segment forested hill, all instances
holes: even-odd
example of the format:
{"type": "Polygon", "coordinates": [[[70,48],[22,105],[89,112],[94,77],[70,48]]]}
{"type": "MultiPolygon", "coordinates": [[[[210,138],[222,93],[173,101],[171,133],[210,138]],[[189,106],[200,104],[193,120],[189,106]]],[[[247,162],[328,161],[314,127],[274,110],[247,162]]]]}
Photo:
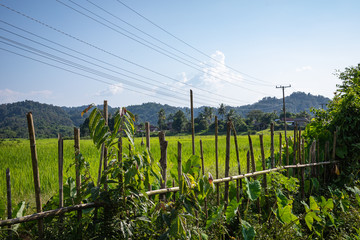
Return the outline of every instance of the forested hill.
{"type": "MultiPolygon", "coordinates": [[[[62,107],[30,101],[20,102],[0,105],[0,138],[28,138],[28,133],[26,119],[26,112],[33,112],[35,129],[37,137],[56,137],[57,133],[61,133],[65,136],[72,136],[74,126],[80,127],[87,115],[81,118],[81,112],[88,106],[70,107],[62,107]]],[[[138,123],[148,121],[153,125],[157,125],[158,113],[162,107],[165,111],[166,116],[173,114],[178,110],[182,110],[188,118],[190,116],[190,112],[189,108],[183,108],[155,103],[146,103],[139,105],[131,105],[126,108],[137,116],[138,123]]],[[[304,110],[308,111],[310,107],[320,108],[321,104],[325,104],[330,100],[322,96],[316,96],[300,92],[296,92],[285,98],[287,111],[297,113],[304,110]]],[[[282,109],[282,99],[278,99],[273,97],[266,97],[256,103],[239,107],[226,107],[226,111],[233,109],[244,118],[249,111],[257,109],[267,112],[271,112],[276,111],[280,113],[282,109]]],[[[204,107],[194,108],[194,114],[196,118],[198,113],[203,111],[204,107]]],[[[113,114],[118,108],[109,107],[109,113],[113,114]]],[[[217,109],[214,109],[214,113],[217,114],[217,109]]],[[[97,107],[102,109],[102,105],[97,107]]]]}

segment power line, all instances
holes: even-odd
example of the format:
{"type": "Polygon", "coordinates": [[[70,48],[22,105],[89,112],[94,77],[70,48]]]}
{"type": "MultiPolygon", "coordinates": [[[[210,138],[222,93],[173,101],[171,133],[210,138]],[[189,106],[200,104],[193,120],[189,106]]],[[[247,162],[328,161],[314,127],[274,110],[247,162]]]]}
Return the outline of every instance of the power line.
{"type": "MultiPolygon", "coordinates": [[[[97,8],[101,10],[111,16],[115,18],[125,24],[129,26],[143,34],[160,43],[179,53],[183,54],[183,55],[188,57],[198,62],[202,62],[202,61],[170,45],[163,41],[144,31],[128,22],[120,18],[116,15],[110,12],[98,5],[89,0],[85,0],[97,8]]],[[[256,82],[242,77],[242,81],[243,79],[245,83],[252,84],[258,84],[256,82]]],[[[212,67],[212,66],[205,62],[204,65],[207,65],[208,67],[212,67]]],[[[226,73],[227,77],[229,77],[233,78],[230,74],[226,73]]],[[[79,6],[79,5],[75,3],[71,0],[68,1],[70,1],[79,6]]],[[[116,26],[120,27],[117,25],[116,25],[116,26]]],[[[267,86],[269,85],[264,85],[267,86]]]]}
{"type": "Polygon", "coordinates": [[[20,15],[33,21],[50,29],[66,36],[86,45],[117,58],[128,63],[141,68],[150,72],[169,79],[191,87],[199,90],[205,92],[224,98],[234,100],[234,101],[245,102],[243,101],[229,97],[219,94],[203,89],[200,88],[187,83],[182,82],[176,79],[156,71],[141,65],[129,60],[119,56],[104,49],[96,46],[93,44],[87,42],[74,36],[56,28],[49,25],[39,20],[29,16],[21,12],[11,8],[5,5],[0,3],[0,7],[1,6],[20,15]]]}
{"type": "Polygon", "coordinates": [[[226,66],[234,71],[247,76],[251,78],[259,81],[264,83],[268,83],[267,86],[269,86],[273,87],[273,84],[270,82],[262,80],[258,78],[252,76],[243,72],[237,70],[229,66],[224,64],[216,59],[212,57],[200,50],[188,43],[176,36],[157,24],[152,21],[138,12],[121,1],[119,0],[115,0],[139,16],[147,21],[161,30],[174,38],[179,41],[201,54],[225,66],[226,66]]]}
{"type": "MultiPolygon", "coordinates": [[[[0,20],[2,22],[11,26],[15,28],[26,32],[32,35],[40,38],[47,41],[75,52],[81,55],[86,56],[94,60],[99,61],[103,63],[122,70],[130,73],[158,83],[167,87],[165,91],[171,91],[177,94],[181,94],[188,97],[188,93],[182,93],[183,89],[177,88],[164,83],[160,81],[143,76],[116,66],[85,54],[57,43],[32,33],[0,20]],[[177,89],[182,91],[180,92],[176,91],[171,88],[177,89]]],[[[129,78],[146,84],[150,84],[143,80],[119,72],[89,61],[84,59],[62,51],[49,46],[34,40],[8,30],[0,27],[0,29],[6,32],[27,40],[42,46],[61,53],[63,54],[90,64],[112,72],[129,78]]],[[[217,104],[219,102],[214,99],[210,99],[206,97],[200,96],[202,95],[197,95],[197,99],[205,100],[200,102],[205,105],[209,103],[209,101],[217,104]]],[[[156,86],[162,89],[165,89],[161,86],[156,86]]],[[[150,85],[153,86],[154,84],[150,85]]]]}
{"type": "Polygon", "coordinates": [[[285,136],[285,140],[287,137],[287,131],[286,116],[285,100],[285,98],[284,89],[286,88],[290,88],[291,86],[292,85],[285,86],[281,86],[281,85],[278,87],[277,85],[276,88],[281,88],[282,88],[283,96],[283,104],[284,120],[285,136]]]}
{"type": "MultiPolygon", "coordinates": [[[[72,0],[68,0],[75,5],[79,7],[114,26],[115,26],[127,32],[128,34],[123,33],[104,23],[66,4],[60,0],[55,0],[63,5],[84,16],[91,19],[96,22],[122,35],[132,40],[153,50],[165,56],[183,64],[194,69],[203,73],[206,72],[202,69],[192,65],[198,65],[190,61],[173,53],[172,53],[167,50],[144,39],[109,21],[95,13],[76,3],[75,4],[72,0]],[[131,37],[134,36],[139,39],[131,37]],[[127,35],[131,34],[132,36],[127,35]]],[[[254,90],[237,84],[228,80],[220,78],[214,74],[212,69],[209,70],[213,73],[208,73],[213,77],[217,79],[228,83],[232,85],[246,90],[265,95],[268,95],[260,91],[254,90]]],[[[221,75],[223,74],[218,74],[221,75]]]]}

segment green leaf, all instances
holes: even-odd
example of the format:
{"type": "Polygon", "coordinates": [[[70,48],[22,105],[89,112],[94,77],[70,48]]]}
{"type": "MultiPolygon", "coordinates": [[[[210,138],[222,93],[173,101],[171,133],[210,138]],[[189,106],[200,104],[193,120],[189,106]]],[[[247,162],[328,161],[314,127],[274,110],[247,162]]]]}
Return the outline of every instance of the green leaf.
{"type": "Polygon", "coordinates": [[[310,210],[317,212],[321,211],[320,210],[319,206],[318,205],[314,198],[315,197],[310,196],[309,201],[310,199],[310,210]]]}
{"type": "Polygon", "coordinates": [[[231,221],[236,215],[238,211],[238,208],[241,202],[238,203],[236,198],[234,198],[234,200],[233,198],[227,207],[225,214],[226,216],[226,220],[228,224],[231,222],[231,221]]]}
{"type": "Polygon", "coordinates": [[[278,189],[277,192],[277,199],[278,205],[279,203],[281,207],[284,207],[288,205],[289,201],[285,195],[284,195],[280,189],[278,189]]]}
{"type": "Polygon", "coordinates": [[[218,221],[218,220],[222,215],[224,207],[224,205],[222,205],[217,208],[217,211],[213,212],[214,213],[210,216],[209,217],[207,221],[206,222],[206,229],[207,229],[216,222],[218,221]]]}
{"type": "Polygon", "coordinates": [[[297,224],[299,223],[298,219],[292,212],[292,207],[289,205],[288,205],[283,208],[279,207],[278,210],[278,217],[283,223],[287,224],[292,223],[292,222],[297,224]]]}
{"type": "Polygon", "coordinates": [[[311,212],[310,212],[306,214],[305,219],[306,224],[310,230],[312,230],[313,222],[313,217],[311,216],[311,212]]]}
{"type": "Polygon", "coordinates": [[[255,239],[256,233],[255,229],[247,222],[243,220],[241,220],[242,229],[242,233],[244,240],[251,240],[255,239]]]}
{"type": "Polygon", "coordinates": [[[255,201],[261,194],[261,185],[259,181],[257,180],[251,180],[249,181],[246,177],[245,179],[247,187],[247,193],[250,200],[255,201]]]}

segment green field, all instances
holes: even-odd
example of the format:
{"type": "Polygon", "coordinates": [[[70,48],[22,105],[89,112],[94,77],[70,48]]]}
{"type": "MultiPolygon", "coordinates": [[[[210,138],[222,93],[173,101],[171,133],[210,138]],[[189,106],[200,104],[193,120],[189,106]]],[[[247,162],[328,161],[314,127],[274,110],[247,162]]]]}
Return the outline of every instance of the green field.
{"type": "MultiPolygon", "coordinates": [[[[5,174],[6,168],[10,168],[11,176],[12,198],[13,205],[18,203],[24,200],[34,207],[34,189],[31,160],[30,145],[29,140],[5,140],[0,143],[0,193],[2,202],[6,202],[6,179],[5,174]]],[[[53,195],[57,192],[58,186],[58,162],[57,139],[39,139],[36,143],[39,165],[42,200],[44,203],[53,195]]],[[[172,168],[177,166],[177,142],[182,142],[182,154],[184,163],[191,155],[191,135],[186,136],[177,136],[165,137],[168,142],[168,169],[172,168]]],[[[200,146],[199,142],[202,138],[203,145],[205,168],[205,173],[209,172],[215,177],[215,136],[196,136],[196,155],[200,155],[200,146]]],[[[91,140],[81,140],[80,150],[85,158],[90,164],[91,175],[96,181],[100,155],[100,150],[96,149],[91,140]]],[[[75,167],[68,168],[74,161],[74,141],[70,140],[64,140],[64,180],[70,176],[74,177],[75,173],[75,167]]],[[[238,140],[242,172],[246,172],[246,153],[249,149],[248,136],[238,136],[238,140]]],[[[225,136],[219,136],[219,165],[220,177],[224,176],[225,160],[225,136]]],[[[230,174],[233,175],[237,174],[237,164],[234,140],[232,136],[231,142],[230,174]]],[[[260,157],[259,135],[252,135],[257,169],[261,170],[260,157]]],[[[151,151],[154,161],[158,161],[160,157],[159,141],[157,137],[151,137],[151,151]]],[[[268,132],[264,132],[264,145],[266,158],[270,156],[270,136],[268,132]]],[[[278,152],[279,146],[279,136],[277,132],[275,135],[275,152],[278,152]]],[[[141,145],[141,137],[135,140],[137,148],[143,148],[141,145]]],[[[124,152],[126,151],[128,143],[124,142],[124,152]]],[[[28,212],[36,210],[33,209],[28,212]]]]}

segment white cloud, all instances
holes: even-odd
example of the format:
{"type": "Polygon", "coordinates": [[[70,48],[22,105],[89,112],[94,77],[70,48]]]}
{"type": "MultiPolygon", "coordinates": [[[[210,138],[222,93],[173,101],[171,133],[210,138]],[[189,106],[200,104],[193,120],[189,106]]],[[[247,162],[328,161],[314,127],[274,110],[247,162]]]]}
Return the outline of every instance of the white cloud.
{"type": "Polygon", "coordinates": [[[300,72],[313,70],[312,69],[312,67],[310,66],[304,66],[302,67],[296,68],[296,72],[300,72]]]}
{"type": "Polygon", "coordinates": [[[32,91],[28,92],[22,92],[14,91],[10,89],[0,89],[0,103],[9,103],[26,100],[30,100],[41,101],[44,99],[48,99],[52,96],[53,92],[49,90],[32,91]]]}
{"type": "Polygon", "coordinates": [[[100,91],[99,90],[96,94],[96,96],[107,96],[111,95],[109,96],[117,95],[122,92],[123,92],[123,85],[122,83],[118,83],[116,84],[110,85],[107,89],[100,91]]]}

